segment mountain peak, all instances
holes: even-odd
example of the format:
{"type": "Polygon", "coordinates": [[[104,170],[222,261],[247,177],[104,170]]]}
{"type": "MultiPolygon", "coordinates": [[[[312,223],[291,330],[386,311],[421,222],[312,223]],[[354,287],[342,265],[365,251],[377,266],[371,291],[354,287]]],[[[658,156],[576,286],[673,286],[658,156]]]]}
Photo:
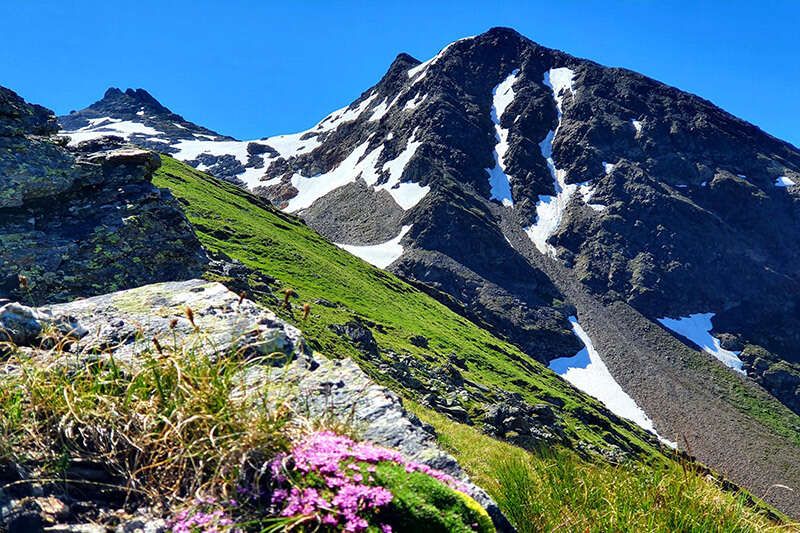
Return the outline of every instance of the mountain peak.
{"type": "Polygon", "coordinates": [[[221,140],[232,140],[207,128],[199,126],[186,120],[163,105],[144,88],[128,88],[123,91],[116,87],[109,87],[105,92],[102,98],[84,109],[59,117],[62,130],[71,137],[73,143],[109,135],[119,136],[148,149],[163,151],[167,150],[166,145],[178,143],[182,140],[214,139],[221,140]]]}
{"type": "Polygon", "coordinates": [[[103,99],[109,99],[118,97],[122,95],[123,93],[119,88],[113,87],[109,87],[104,94],[103,99]]]}
{"type": "Polygon", "coordinates": [[[390,67],[390,69],[398,65],[402,65],[408,68],[415,66],[422,62],[409,54],[404,52],[398,54],[390,67]]]}
{"type": "Polygon", "coordinates": [[[497,26],[491,28],[480,36],[501,36],[517,38],[522,39],[526,39],[525,37],[514,29],[509,27],[497,26]]]}
{"type": "Polygon", "coordinates": [[[127,107],[139,109],[143,107],[154,113],[172,113],[169,109],[165,107],[154,97],[149,92],[142,88],[133,89],[129,88],[124,91],[115,87],[110,87],[104,94],[103,98],[99,101],[91,105],[99,107],[102,104],[111,104],[117,107],[127,107]]]}

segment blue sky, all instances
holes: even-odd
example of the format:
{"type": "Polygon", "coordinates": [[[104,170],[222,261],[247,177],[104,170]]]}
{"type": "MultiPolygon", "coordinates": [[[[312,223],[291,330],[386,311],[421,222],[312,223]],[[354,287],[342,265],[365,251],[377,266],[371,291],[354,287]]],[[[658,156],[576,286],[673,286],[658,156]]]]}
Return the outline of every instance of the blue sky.
{"type": "Polygon", "coordinates": [[[4,0],[0,3],[0,19],[3,23],[0,52],[0,84],[61,113],[84,107],[99,98],[108,86],[146,88],[167,107],[193,121],[232,136],[251,138],[306,129],[334,109],[346,105],[379,79],[398,52],[404,51],[424,61],[454,39],[483,32],[493,26],[510,26],[539,43],[609,65],[627,67],[702,96],[795,145],[800,145],[800,2],[750,2],[606,1],[490,2],[484,1],[280,2],[233,0],[42,1],[4,0]]]}

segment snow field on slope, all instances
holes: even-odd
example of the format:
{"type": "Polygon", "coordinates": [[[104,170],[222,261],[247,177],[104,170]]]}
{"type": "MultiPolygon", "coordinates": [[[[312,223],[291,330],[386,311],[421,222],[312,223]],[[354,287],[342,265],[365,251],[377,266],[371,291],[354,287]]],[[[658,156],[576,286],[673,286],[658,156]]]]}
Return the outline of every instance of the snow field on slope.
{"type": "Polygon", "coordinates": [[[706,352],[712,355],[728,367],[744,375],[743,363],[739,357],[739,352],[732,351],[722,348],[719,340],[711,335],[713,328],[712,320],[715,315],[714,313],[698,313],[674,319],[666,317],[657,320],[666,328],[689,340],[706,352]]]}
{"type": "Polygon", "coordinates": [[[402,255],[404,248],[399,242],[411,228],[411,225],[404,225],[398,235],[392,239],[383,243],[372,245],[352,245],[333,243],[341,248],[358,257],[379,268],[384,269],[396,260],[402,255]]]}
{"type": "MultiPolygon", "coordinates": [[[[547,243],[548,238],[558,229],[564,213],[572,197],[576,191],[580,191],[583,200],[593,211],[602,212],[608,208],[603,205],[589,202],[594,192],[594,187],[587,182],[566,184],[566,170],[557,168],[553,158],[553,141],[560,128],[563,111],[563,102],[567,91],[572,93],[574,89],[573,85],[574,71],[565,67],[551,69],[545,73],[543,83],[551,88],[556,105],[558,121],[555,130],[551,130],[539,144],[542,155],[545,159],[552,178],[556,195],[540,195],[536,207],[536,220],[532,225],[524,229],[540,253],[556,258],[556,248],[547,243]]],[[[609,169],[605,162],[604,167],[607,173],[613,170],[613,166],[609,169]]]]}
{"type": "MultiPolygon", "coordinates": [[[[154,136],[163,135],[165,133],[138,122],[130,121],[124,121],[107,117],[99,117],[101,118],[89,119],[88,125],[73,131],[63,131],[62,133],[71,137],[69,145],[74,146],[83,141],[92,140],[112,135],[120,136],[127,140],[134,134],[154,136]]],[[[151,139],[158,142],[161,139],[151,139]]]]}
{"type": "Polygon", "coordinates": [[[593,345],[591,339],[578,322],[576,317],[570,315],[569,319],[574,333],[584,344],[584,348],[574,356],[554,359],[549,363],[549,368],[580,390],[592,396],[601,402],[611,411],[618,416],[631,420],[645,430],[658,436],[661,441],[674,448],[676,444],[664,439],[657,434],[653,422],[628,394],[621,387],[613,377],[593,345]]]}
{"type": "Polygon", "coordinates": [[[506,206],[513,207],[510,179],[506,172],[504,158],[509,147],[508,142],[509,131],[501,126],[501,119],[508,106],[512,103],[515,96],[513,87],[520,69],[515,69],[500,83],[493,90],[493,102],[490,114],[491,119],[494,124],[496,144],[493,153],[495,164],[494,168],[487,168],[491,190],[491,198],[499,201],[506,206]]]}
{"type": "Polygon", "coordinates": [[[553,179],[556,196],[546,195],[540,195],[536,207],[537,217],[535,222],[525,230],[529,237],[541,253],[555,257],[556,253],[555,248],[547,243],[547,239],[556,231],[571,197],[578,188],[577,184],[565,184],[566,171],[557,168],[553,159],[552,150],[552,143],[561,123],[563,98],[566,90],[572,91],[572,83],[574,72],[570,69],[563,67],[546,71],[543,82],[552,89],[558,115],[558,122],[555,130],[551,130],[540,143],[540,149],[553,179]]]}
{"type": "Polygon", "coordinates": [[[290,200],[286,210],[290,212],[295,212],[309,207],[318,199],[338,188],[353,182],[360,176],[370,186],[376,190],[386,190],[403,210],[407,210],[415,206],[429,191],[431,187],[409,182],[400,182],[404,169],[422,143],[412,136],[403,151],[395,158],[384,163],[380,170],[390,173],[386,183],[378,184],[380,174],[375,167],[384,147],[383,143],[367,154],[366,152],[370,141],[366,141],[357,147],[350,155],[331,171],[311,177],[305,177],[296,173],[291,180],[292,185],[298,190],[298,194],[290,200]]]}

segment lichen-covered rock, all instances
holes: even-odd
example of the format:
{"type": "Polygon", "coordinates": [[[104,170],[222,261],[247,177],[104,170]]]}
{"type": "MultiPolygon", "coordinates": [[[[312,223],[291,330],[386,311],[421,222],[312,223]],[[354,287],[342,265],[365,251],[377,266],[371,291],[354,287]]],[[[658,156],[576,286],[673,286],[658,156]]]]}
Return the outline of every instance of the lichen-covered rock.
{"type": "MultiPolygon", "coordinates": [[[[288,356],[297,351],[303,351],[300,331],[278,320],[277,316],[236,295],[220,284],[196,279],[183,282],[165,282],[50,306],[38,310],[55,322],[62,322],[69,318],[79,332],[79,340],[70,348],[77,353],[91,353],[112,349],[115,360],[136,364],[137,355],[152,349],[152,339],[169,338],[171,342],[186,341],[192,348],[202,352],[225,354],[238,350],[244,350],[253,355],[266,355],[282,353],[288,356]]],[[[276,358],[276,362],[286,362],[285,358],[276,358]]]]}
{"type": "Polygon", "coordinates": [[[194,277],[202,271],[206,257],[191,227],[168,192],[155,188],[149,180],[160,163],[158,156],[150,152],[122,145],[119,139],[89,141],[68,152],[59,138],[51,136],[57,129],[52,115],[43,108],[27,104],[13,92],[0,88],[0,298],[11,298],[33,303],[55,302],[127,288],[151,282],[194,277]],[[20,288],[19,275],[27,277],[28,285],[20,288]]]}

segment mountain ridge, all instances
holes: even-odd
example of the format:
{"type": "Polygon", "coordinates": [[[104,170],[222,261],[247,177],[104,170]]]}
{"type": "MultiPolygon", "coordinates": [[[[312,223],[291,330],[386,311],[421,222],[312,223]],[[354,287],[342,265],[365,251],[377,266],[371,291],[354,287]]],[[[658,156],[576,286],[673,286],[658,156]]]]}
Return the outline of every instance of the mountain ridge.
{"type": "MultiPolygon", "coordinates": [[[[555,261],[579,281],[578,289],[605,306],[623,305],[635,310],[652,346],[665,346],[661,335],[671,335],[711,366],[717,388],[735,387],[739,378],[717,362],[723,350],[738,357],[745,372],[796,413],[800,411],[800,343],[798,263],[800,151],[704,100],[626,69],[610,68],[541,46],[509,29],[495,28],[481,35],[455,41],[425,63],[400,53],[382,78],[348,106],[329,115],[305,132],[230,145],[211,141],[197,148],[211,159],[235,158],[241,182],[279,207],[300,214],[312,227],[341,246],[380,247],[399,237],[400,252],[387,269],[449,295],[473,320],[489,324],[493,331],[544,364],[580,350],[567,320],[579,295],[568,296],[550,262],[555,261]],[[682,319],[710,313],[708,336],[714,341],[707,347],[665,326],[662,318],[682,319]],[[513,243],[521,233],[528,239],[523,253],[513,243]],[[261,168],[250,164],[250,151],[259,152],[261,168]],[[506,185],[507,193],[497,193],[494,184],[506,185]]],[[[633,399],[650,404],[650,415],[670,427],[680,421],[665,397],[654,400],[644,378],[649,369],[646,357],[627,369],[611,344],[604,347],[613,374],[630,385],[633,399]]],[[[719,436],[695,420],[691,446],[705,449],[710,464],[721,464],[719,436]]],[[[690,376],[685,361],[663,366],[662,386],[690,381],[698,387],[708,386],[705,376],[690,376]]],[[[161,143],[161,148],[213,174],[215,168],[183,153],[161,143]]],[[[673,360],[668,349],[658,348],[653,356],[661,363],[673,360]]],[[[719,409],[726,411],[734,399],[720,392],[719,409]]],[[[755,444],[745,453],[758,454],[755,444]]],[[[733,438],[733,424],[724,433],[733,438]]]]}

